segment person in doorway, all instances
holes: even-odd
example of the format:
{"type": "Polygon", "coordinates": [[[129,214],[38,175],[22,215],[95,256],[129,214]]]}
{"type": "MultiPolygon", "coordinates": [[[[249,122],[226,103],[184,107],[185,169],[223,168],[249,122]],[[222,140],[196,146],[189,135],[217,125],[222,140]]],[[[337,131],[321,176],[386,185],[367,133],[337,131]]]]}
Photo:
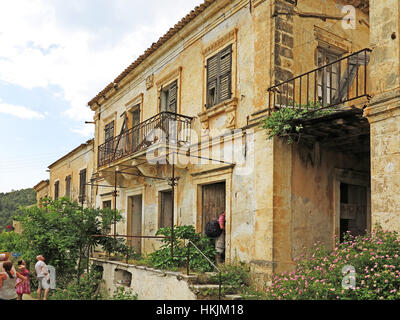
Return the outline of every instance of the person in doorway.
{"type": "Polygon", "coordinates": [[[30,288],[29,273],[30,273],[28,269],[24,260],[20,260],[19,262],[18,260],[18,272],[22,275],[28,279],[25,282],[21,283],[23,281],[18,278],[17,281],[17,285],[16,292],[18,296],[18,300],[22,300],[23,296],[23,294],[30,294],[31,292],[30,288]]]}
{"type": "Polygon", "coordinates": [[[41,255],[36,256],[37,261],[35,265],[35,269],[37,277],[38,283],[38,291],[37,289],[38,299],[41,300],[42,298],[42,290],[44,291],[43,300],[47,300],[47,297],[50,289],[50,285],[49,283],[50,279],[49,274],[46,263],[44,262],[45,258],[41,255]]]}
{"type": "Polygon", "coordinates": [[[22,275],[18,272],[16,272],[11,261],[4,261],[3,266],[4,272],[0,272],[0,300],[17,300],[17,296],[16,289],[19,285],[23,285],[27,278],[22,275]],[[21,280],[17,285],[17,278],[21,280]]]}
{"type": "Polygon", "coordinates": [[[215,247],[217,254],[216,259],[217,263],[224,263],[225,259],[225,217],[226,215],[224,211],[219,217],[218,220],[219,225],[222,231],[220,236],[216,239],[215,243],[215,247]]]}

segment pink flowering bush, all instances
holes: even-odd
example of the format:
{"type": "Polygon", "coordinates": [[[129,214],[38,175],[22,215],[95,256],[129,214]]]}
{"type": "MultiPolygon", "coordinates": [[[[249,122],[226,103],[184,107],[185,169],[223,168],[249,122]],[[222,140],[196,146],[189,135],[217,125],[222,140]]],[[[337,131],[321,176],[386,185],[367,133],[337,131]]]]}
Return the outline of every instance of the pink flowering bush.
{"type": "Polygon", "coordinates": [[[267,289],[263,296],[267,299],[275,299],[282,300],[286,299],[321,300],[337,300],[341,299],[350,300],[391,300],[400,299],[400,245],[398,233],[385,231],[378,227],[375,231],[364,236],[355,237],[348,233],[342,243],[338,243],[334,249],[328,252],[320,243],[316,243],[307,256],[298,261],[296,271],[277,275],[273,278],[271,286],[267,289]]]}

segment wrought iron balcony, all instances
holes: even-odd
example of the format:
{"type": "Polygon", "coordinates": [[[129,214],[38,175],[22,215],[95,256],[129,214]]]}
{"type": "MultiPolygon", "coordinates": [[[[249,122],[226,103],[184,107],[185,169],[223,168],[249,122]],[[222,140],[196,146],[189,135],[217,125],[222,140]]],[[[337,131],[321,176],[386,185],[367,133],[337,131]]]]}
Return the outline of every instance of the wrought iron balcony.
{"type": "Polygon", "coordinates": [[[314,109],[318,108],[322,109],[327,108],[339,107],[347,102],[364,97],[369,98],[368,91],[368,66],[371,50],[367,48],[337,60],[273,86],[268,89],[268,112],[270,113],[281,108],[300,108],[298,109],[310,108],[314,109]]]}
{"type": "Polygon", "coordinates": [[[124,131],[119,135],[107,141],[98,147],[98,166],[100,167],[117,161],[129,156],[145,150],[151,146],[160,143],[178,146],[182,144],[190,142],[191,134],[191,125],[192,117],[182,115],[170,112],[162,112],[129,129],[124,131]]]}

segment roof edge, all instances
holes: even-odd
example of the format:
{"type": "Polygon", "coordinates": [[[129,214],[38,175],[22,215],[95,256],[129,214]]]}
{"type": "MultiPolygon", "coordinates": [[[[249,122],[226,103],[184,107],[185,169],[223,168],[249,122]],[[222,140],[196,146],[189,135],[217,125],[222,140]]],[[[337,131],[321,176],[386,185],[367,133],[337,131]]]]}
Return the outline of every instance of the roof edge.
{"type": "Polygon", "coordinates": [[[94,138],[93,138],[89,140],[88,140],[84,143],[75,148],[71,151],[60,158],[48,166],[49,170],[50,169],[56,165],[58,163],[63,160],[67,158],[81,149],[82,149],[88,146],[89,145],[94,143],[94,138]]]}
{"type": "Polygon", "coordinates": [[[142,62],[163,45],[187,25],[203,12],[217,0],[205,0],[203,3],[197,6],[192,10],[188,14],[172,27],[161,37],[148,48],[145,51],[142,55],[141,55],[130,65],[116,78],[101,91],[92,99],[88,102],[88,106],[92,107],[96,102],[113,88],[119,84],[128,74],[139,66],[142,62]]]}

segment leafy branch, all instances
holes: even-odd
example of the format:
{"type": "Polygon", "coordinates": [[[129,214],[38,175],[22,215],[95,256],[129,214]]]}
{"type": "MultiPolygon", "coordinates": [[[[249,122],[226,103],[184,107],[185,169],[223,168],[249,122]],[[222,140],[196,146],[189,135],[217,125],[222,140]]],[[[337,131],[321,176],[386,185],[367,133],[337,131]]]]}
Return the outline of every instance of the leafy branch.
{"type": "Polygon", "coordinates": [[[271,113],[272,114],[264,119],[262,127],[268,131],[268,139],[271,139],[276,136],[288,136],[288,144],[293,143],[295,138],[300,138],[300,135],[303,128],[302,124],[297,121],[300,120],[312,119],[317,117],[326,115],[331,113],[333,109],[323,109],[322,105],[319,102],[315,103],[309,102],[308,104],[304,105],[295,104],[294,108],[285,107],[271,113]]]}

